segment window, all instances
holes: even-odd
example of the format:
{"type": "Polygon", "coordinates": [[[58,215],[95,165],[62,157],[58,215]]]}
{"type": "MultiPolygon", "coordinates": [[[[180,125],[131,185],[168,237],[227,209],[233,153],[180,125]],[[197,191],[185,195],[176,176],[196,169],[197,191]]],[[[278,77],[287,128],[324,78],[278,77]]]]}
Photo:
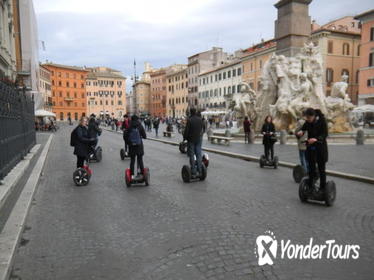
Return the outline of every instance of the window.
{"type": "Polygon", "coordinates": [[[61,88],[62,85],[62,82],[60,81],[59,80],[58,84],[61,88]]]}
{"type": "Polygon", "coordinates": [[[227,77],[230,78],[231,78],[231,71],[230,69],[227,73],[227,77]]]}
{"type": "Polygon", "coordinates": [[[374,41],[374,27],[371,27],[370,32],[370,41],[374,41]]]}
{"type": "Polygon", "coordinates": [[[233,69],[232,72],[232,76],[235,77],[236,75],[236,69],[233,69]]]}
{"type": "Polygon", "coordinates": [[[242,69],[240,68],[238,68],[237,71],[238,76],[240,76],[242,72],[242,69]]]}
{"type": "Polygon", "coordinates": [[[329,68],[327,69],[326,70],[326,81],[329,85],[330,84],[333,82],[333,69],[329,68]]]}
{"type": "Polygon", "coordinates": [[[356,84],[360,83],[359,82],[359,70],[356,71],[356,76],[355,81],[356,79],[356,84]]]}
{"type": "Polygon", "coordinates": [[[374,87],[374,79],[371,79],[367,80],[367,86],[370,87],[374,87]]]}
{"type": "Polygon", "coordinates": [[[360,56],[361,45],[358,45],[357,50],[357,56],[360,56]]]}
{"type": "Polygon", "coordinates": [[[69,87],[69,82],[66,82],[66,87],[69,87]]]}
{"type": "Polygon", "coordinates": [[[223,74],[219,73],[219,80],[222,80],[222,75],[223,74]]]}
{"type": "Polygon", "coordinates": [[[328,41],[328,53],[331,54],[333,53],[333,41],[328,41]]]}
{"type": "Polygon", "coordinates": [[[369,65],[368,66],[370,67],[374,66],[374,52],[373,52],[369,54],[369,65]]]}
{"type": "Polygon", "coordinates": [[[223,72],[223,79],[226,79],[226,72],[223,72]]]}
{"type": "Polygon", "coordinates": [[[350,54],[349,45],[348,43],[343,43],[343,55],[349,55],[350,54]]]}
{"type": "Polygon", "coordinates": [[[234,86],[232,86],[232,92],[234,95],[236,87],[234,86]]]}

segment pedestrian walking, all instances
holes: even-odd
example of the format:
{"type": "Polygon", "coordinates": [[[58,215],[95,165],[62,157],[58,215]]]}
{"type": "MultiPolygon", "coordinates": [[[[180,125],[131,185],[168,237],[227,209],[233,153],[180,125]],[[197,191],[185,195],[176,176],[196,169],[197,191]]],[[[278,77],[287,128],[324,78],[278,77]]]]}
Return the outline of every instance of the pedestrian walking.
{"type": "Polygon", "coordinates": [[[251,123],[248,117],[246,116],[243,122],[243,126],[245,137],[245,143],[250,143],[250,133],[251,131],[250,126],[251,128],[251,123]]]}

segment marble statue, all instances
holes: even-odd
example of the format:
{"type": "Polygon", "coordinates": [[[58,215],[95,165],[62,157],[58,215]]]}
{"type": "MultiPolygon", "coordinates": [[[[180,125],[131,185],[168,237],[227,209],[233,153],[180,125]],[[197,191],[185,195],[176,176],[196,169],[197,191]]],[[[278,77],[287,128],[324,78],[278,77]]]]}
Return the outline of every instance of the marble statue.
{"type": "Polygon", "coordinates": [[[243,121],[246,116],[253,120],[256,115],[255,109],[256,101],[256,93],[251,87],[248,83],[242,82],[240,85],[240,91],[234,94],[233,95],[229,108],[232,111],[227,115],[232,115],[234,114],[238,122],[239,129],[242,125],[243,121]]]}
{"type": "Polygon", "coordinates": [[[338,82],[333,85],[331,96],[327,97],[323,90],[323,79],[324,71],[322,65],[322,59],[318,47],[311,43],[305,45],[299,54],[293,57],[288,57],[273,54],[271,58],[265,63],[260,80],[260,88],[257,94],[251,88],[247,83],[242,83],[240,92],[233,95],[229,108],[240,123],[243,118],[247,115],[254,122],[254,126],[257,131],[260,129],[266,116],[271,115],[278,130],[293,130],[297,120],[302,117],[302,112],[309,107],[320,109],[325,116],[329,123],[330,132],[343,132],[351,130],[351,126],[349,120],[349,113],[354,107],[349,98],[346,92],[348,85],[347,83],[348,77],[343,75],[341,82],[338,82]]]}

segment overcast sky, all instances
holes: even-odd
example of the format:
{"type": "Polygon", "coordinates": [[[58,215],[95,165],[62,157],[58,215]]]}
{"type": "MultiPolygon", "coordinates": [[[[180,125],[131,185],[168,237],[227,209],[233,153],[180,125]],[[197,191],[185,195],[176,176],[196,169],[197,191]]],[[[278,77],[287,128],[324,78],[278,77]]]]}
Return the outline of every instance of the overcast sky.
{"type": "MultiPolygon", "coordinates": [[[[138,73],[142,73],[144,61],[149,61],[155,67],[166,66],[175,63],[187,63],[187,56],[209,49],[213,46],[223,47],[225,51],[232,52],[241,48],[246,48],[262,39],[274,38],[274,22],[276,15],[275,0],[104,0],[34,0],[34,4],[37,15],[39,34],[39,39],[45,42],[46,50],[40,50],[40,60],[44,62],[47,59],[56,63],[83,66],[108,66],[123,71],[126,76],[132,75],[134,58],[136,58],[138,73]]],[[[361,0],[357,1],[347,0],[314,0],[310,6],[310,16],[321,25],[331,20],[348,15],[355,15],[364,11],[374,8],[373,0],[361,0]]]]}

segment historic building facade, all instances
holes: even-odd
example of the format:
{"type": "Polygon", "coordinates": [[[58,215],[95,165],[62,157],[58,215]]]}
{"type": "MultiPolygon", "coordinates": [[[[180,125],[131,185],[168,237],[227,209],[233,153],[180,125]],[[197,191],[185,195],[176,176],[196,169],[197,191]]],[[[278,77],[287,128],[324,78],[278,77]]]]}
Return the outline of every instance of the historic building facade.
{"type": "Polygon", "coordinates": [[[52,99],[51,78],[51,71],[42,65],[40,65],[39,70],[39,90],[42,97],[42,103],[40,107],[41,108],[48,111],[52,111],[52,99]]]}
{"type": "Polygon", "coordinates": [[[185,116],[186,116],[186,112],[188,105],[188,82],[187,65],[182,65],[181,69],[177,69],[172,71],[166,75],[167,84],[166,89],[167,87],[166,112],[166,116],[175,118],[179,118],[185,116]]]}
{"type": "Polygon", "coordinates": [[[361,36],[360,59],[359,80],[358,101],[358,105],[370,104],[374,104],[374,10],[370,10],[355,17],[356,19],[361,21],[362,28],[361,32],[361,36]]]}
{"type": "Polygon", "coordinates": [[[150,104],[151,86],[150,82],[142,79],[142,80],[136,82],[133,86],[133,95],[136,95],[133,98],[135,112],[133,113],[141,115],[146,115],[150,114],[150,104]]]}
{"type": "Polygon", "coordinates": [[[199,74],[198,79],[199,83],[198,90],[199,88],[198,97],[198,105],[197,107],[201,110],[208,109],[215,110],[213,109],[220,110],[218,109],[224,110],[229,106],[228,101],[232,96],[234,94],[240,91],[240,84],[242,81],[242,76],[243,70],[241,61],[237,60],[220,66],[207,71],[203,73],[199,74]]]}
{"type": "Polygon", "coordinates": [[[198,91],[199,93],[198,86],[199,86],[198,77],[200,73],[207,71],[218,66],[227,61],[228,57],[227,53],[223,52],[223,48],[213,47],[211,50],[199,53],[192,56],[188,57],[188,101],[190,107],[198,107],[198,91]]]}
{"type": "Polygon", "coordinates": [[[87,105],[86,88],[85,84],[87,75],[89,71],[86,69],[81,67],[61,65],[61,64],[46,63],[42,65],[51,72],[52,94],[52,111],[56,114],[56,118],[62,121],[67,120],[70,115],[72,120],[78,120],[83,116],[87,116],[87,105]]]}
{"type": "Polygon", "coordinates": [[[13,2],[10,0],[0,1],[0,78],[7,78],[13,81],[16,79],[16,63],[15,40],[15,31],[13,22],[13,2]]]}
{"type": "Polygon", "coordinates": [[[361,37],[360,33],[359,22],[352,17],[343,17],[345,18],[338,19],[319,27],[314,25],[314,29],[312,33],[311,38],[315,45],[318,45],[322,57],[323,67],[325,72],[324,83],[324,89],[327,96],[331,94],[332,87],[335,82],[341,81],[342,75],[349,75],[349,86],[347,91],[353,103],[357,104],[358,86],[358,73],[360,61],[360,47],[361,37]]]}
{"type": "Polygon", "coordinates": [[[165,117],[166,113],[166,69],[162,68],[150,73],[150,113],[152,116],[165,117]]]}
{"type": "Polygon", "coordinates": [[[107,67],[96,67],[87,69],[90,71],[87,75],[86,83],[87,103],[87,114],[89,115],[93,114],[100,117],[108,116],[117,118],[121,118],[126,112],[126,79],[121,72],[107,67]]]}

